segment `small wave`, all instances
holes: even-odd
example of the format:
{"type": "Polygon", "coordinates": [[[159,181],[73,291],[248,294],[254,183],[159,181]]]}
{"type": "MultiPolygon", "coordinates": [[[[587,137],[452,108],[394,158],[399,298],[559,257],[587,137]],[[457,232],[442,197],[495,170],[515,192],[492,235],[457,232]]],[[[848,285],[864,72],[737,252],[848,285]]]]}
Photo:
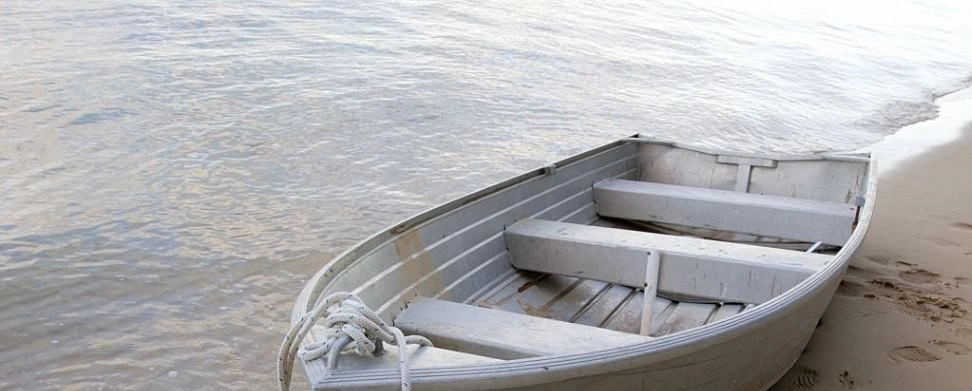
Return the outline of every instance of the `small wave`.
{"type": "Polygon", "coordinates": [[[947,86],[938,89],[931,92],[931,97],[935,100],[971,87],[972,87],[972,72],[969,75],[947,86]]]}
{"type": "Polygon", "coordinates": [[[137,113],[121,108],[105,108],[100,111],[83,114],[69,123],[68,125],[83,125],[95,123],[107,120],[115,119],[126,116],[137,114],[137,113]]]}
{"type": "Polygon", "coordinates": [[[906,126],[920,122],[934,119],[938,117],[939,113],[939,106],[934,103],[934,99],[930,99],[926,101],[910,101],[896,100],[889,102],[876,112],[856,122],[855,125],[871,131],[886,133],[892,133],[906,126]]]}
{"type": "Polygon", "coordinates": [[[972,74],[945,86],[934,89],[925,94],[925,99],[918,101],[894,100],[887,103],[876,112],[855,122],[856,125],[868,130],[888,134],[894,133],[902,128],[913,124],[938,118],[940,106],[935,102],[939,99],[968,88],[972,87],[972,74]]]}

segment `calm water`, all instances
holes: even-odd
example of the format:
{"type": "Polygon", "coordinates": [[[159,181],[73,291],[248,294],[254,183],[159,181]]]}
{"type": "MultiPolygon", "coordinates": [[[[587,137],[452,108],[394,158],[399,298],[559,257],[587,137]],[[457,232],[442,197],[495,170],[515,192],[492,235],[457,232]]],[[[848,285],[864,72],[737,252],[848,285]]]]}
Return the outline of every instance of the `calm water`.
{"type": "Polygon", "coordinates": [[[372,232],[433,205],[523,171],[619,137],[642,132],[696,144],[747,151],[806,151],[848,149],[872,143],[904,125],[936,116],[934,97],[968,85],[972,74],[972,9],[962,1],[873,1],[780,6],[774,2],[531,2],[415,1],[227,2],[212,4],[112,1],[58,2],[0,1],[0,389],[261,389],[273,386],[275,352],[288,324],[290,306],[301,285],[327,259],[372,232]]]}

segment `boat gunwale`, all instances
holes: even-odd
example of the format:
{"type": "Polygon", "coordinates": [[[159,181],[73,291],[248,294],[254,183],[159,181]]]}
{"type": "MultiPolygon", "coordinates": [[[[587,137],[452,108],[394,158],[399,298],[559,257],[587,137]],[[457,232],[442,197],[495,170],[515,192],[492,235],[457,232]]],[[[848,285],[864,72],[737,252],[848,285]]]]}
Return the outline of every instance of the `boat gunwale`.
{"type": "Polygon", "coordinates": [[[864,163],[873,162],[868,152],[849,152],[835,151],[805,154],[800,155],[796,154],[790,155],[770,153],[766,154],[715,150],[700,146],[687,144],[640,134],[635,134],[637,135],[619,140],[633,143],[663,145],[681,149],[693,151],[715,156],[728,156],[744,158],[777,160],[780,161],[806,161],[821,160],[840,161],[864,163]]]}
{"type": "Polygon", "coordinates": [[[532,179],[548,175],[551,171],[614,149],[630,143],[621,139],[569,157],[548,165],[534,169],[487,187],[469,193],[460,197],[422,211],[400,222],[387,227],[357,243],[333,258],[308,280],[297,299],[291,314],[291,324],[296,323],[309,310],[314,303],[309,299],[319,296],[325,285],[353,263],[392,239],[397,235],[431,221],[441,216],[454,211],[486,197],[521,184],[532,179]],[[338,270],[334,270],[341,261],[346,261],[347,265],[343,265],[338,270]],[[328,280],[322,280],[329,272],[333,273],[328,280]],[[306,290],[313,286],[312,291],[306,290]]]}
{"type": "MultiPolygon", "coordinates": [[[[784,293],[749,310],[719,322],[698,327],[662,338],[619,348],[578,354],[536,357],[481,365],[417,369],[411,371],[412,381],[433,387],[438,384],[462,382],[470,389],[497,387],[496,377],[502,376],[504,386],[513,387],[534,385],[605,373],[607,368],[614,372],[637,368],[723,344],[770,326],[776,320],[789,315],[845,271],[852,255],[856,252],[867,233],[876,200],[877,178],[875,157],[869,153],[840,154],[831,153],[797,156],[778,156],[742,155],[726,152],[722,153],[636,135],[595,148],[476,191],[425,211],[379,232],[353,246],[327,263],[303,288],[293,309],[292,322],[296,322],[330,282],[355,261],[404,232],[495,193],[550,173],[551,168],[561,167],[614,149],[629,143],[649,143],[672,146],[717,156],[724,155],[764,158],[786,161],[832,160],[867,163],[864,185],[864,200],[855,229],[831,263],[784,293]]],[[[325,381],[343,383],[366,383],[376,387],[395,386],[400,380],[397,368],[332,373],[325,381]]]]}

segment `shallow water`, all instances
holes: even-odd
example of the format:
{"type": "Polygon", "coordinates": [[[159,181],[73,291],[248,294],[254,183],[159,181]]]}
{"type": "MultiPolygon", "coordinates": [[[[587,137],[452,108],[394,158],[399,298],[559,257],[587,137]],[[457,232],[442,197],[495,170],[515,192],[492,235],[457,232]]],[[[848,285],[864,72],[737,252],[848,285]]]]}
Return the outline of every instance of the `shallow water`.
{"type": "Polygon", "coordinates": [[[971,5],[944,1],[899,1],[829,2],[781,6],[773,2],[446,2],[222,2],[214,4],[102,1],[41,4],[11,0],[0,5],[0,360],[0,389],[251,389],[273,387],[275,351],[286,328],[291,304],[302,283],[330,257],[374,231],[431,206],[521,172],[617,138],[639,132],[715,148],[786,152],[853,149],[876,141],[904,125],[936,116],[935,97],[972,83],[972,42],[971,5]]]}

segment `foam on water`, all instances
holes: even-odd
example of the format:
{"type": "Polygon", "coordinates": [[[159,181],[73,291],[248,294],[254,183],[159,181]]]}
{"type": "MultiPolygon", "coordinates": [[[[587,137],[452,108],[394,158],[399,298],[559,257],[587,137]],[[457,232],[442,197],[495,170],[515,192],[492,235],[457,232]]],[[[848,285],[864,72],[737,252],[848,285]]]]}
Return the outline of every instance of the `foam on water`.
{"type": "Polygon", "coordinates": [[[378,229],[448,199],[602,143],[639,132],[719,149],[784,152],[854,149],[874,142],[903,126],[937,116],[936,96],[969,85],[972,72],[972,26],[967,2],[883,0],[782,5],[775,1],[441,2],[400,1],[184,2],[104,0],[42,4],[32,1],[5,1],[0,17],[0,307],[0,389],[218,389],[271,387],[275,352],[287,324],[291,303],[302,282],[331,256],[378,229]]]}

